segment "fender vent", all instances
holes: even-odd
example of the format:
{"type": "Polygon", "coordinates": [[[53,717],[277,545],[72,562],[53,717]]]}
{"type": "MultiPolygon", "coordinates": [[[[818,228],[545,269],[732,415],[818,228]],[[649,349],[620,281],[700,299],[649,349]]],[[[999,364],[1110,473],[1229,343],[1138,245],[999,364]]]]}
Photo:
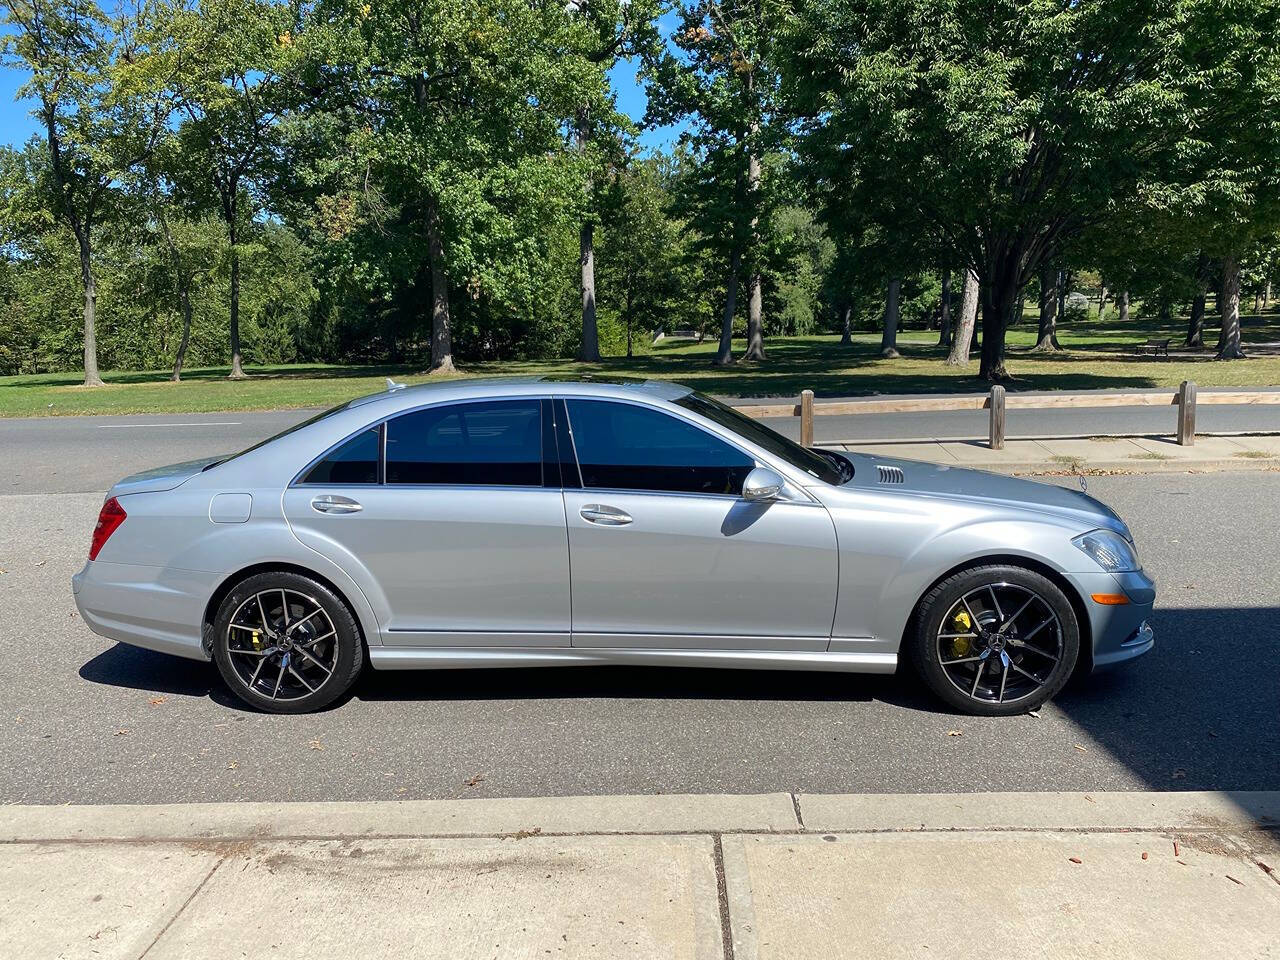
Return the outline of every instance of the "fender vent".
{"type": "Polygon", "coordinates": [[[897,467],[877,464],[878,483],[883,484],[900,484],[904,483],[904,475],[902,470],[897,467]]]}

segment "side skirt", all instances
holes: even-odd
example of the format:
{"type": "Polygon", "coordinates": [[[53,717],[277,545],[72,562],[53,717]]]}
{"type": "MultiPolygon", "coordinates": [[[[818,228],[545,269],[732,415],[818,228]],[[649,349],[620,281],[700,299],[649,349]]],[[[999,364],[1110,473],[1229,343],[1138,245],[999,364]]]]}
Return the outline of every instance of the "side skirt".
{"type": "Polygon", "coordinates": [[[511,648],[442,648],[371,646],[369,652],[372,667],[382,670],[583,666],[621,664],[661,666],[785,670],[808,670],[887,674],[897,670],[897,654],[881,652],[811,652],[801,651],[598,648],[517,649],[511,648]]]}

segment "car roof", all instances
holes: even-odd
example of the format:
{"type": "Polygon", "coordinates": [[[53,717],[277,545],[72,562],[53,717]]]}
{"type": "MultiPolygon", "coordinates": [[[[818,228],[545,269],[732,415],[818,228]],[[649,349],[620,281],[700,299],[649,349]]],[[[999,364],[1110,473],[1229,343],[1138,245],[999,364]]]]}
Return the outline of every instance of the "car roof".
{"type": "Polygon", "coordinates": [[[623,397],[640,395],[663,400],[674,400],[693,392],[689,387],[674,382],[606,375],[547,375],[457,379],[391,387],[384,391],[354,399],[346,407],[351,408],[384,401],[394,402],[397,407],[429,403],[434,399],[449,400],[518,395],[530,392],[543,392],[561,395],[608,396],[623,397]]]}

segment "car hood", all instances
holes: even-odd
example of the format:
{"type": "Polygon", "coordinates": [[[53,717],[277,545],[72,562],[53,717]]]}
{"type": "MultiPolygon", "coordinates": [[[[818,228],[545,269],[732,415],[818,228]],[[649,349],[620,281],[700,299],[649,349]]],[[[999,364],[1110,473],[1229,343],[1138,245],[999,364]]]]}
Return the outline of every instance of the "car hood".
{"type": "Polygon", "coordinates": [[[1083,492],[1052,484],[982,471],[896,458],[874,456],[849,452],[844,454],[855,464],[855,475],[849,486],[860,488],[908,493],[947,499],[994,503],[1068,519],[1092,527],[1105,527],[1130,538],[1127,526],[1111,508],[1083,492]],[[882,482],[878,465],[901,470],[902,482],[882,482]]]}
{"type": "Polygon", "coordinates": [[[153,468],[127,477],[117,482],[109,491],[108,496],[118,496],[149,492],[158,492],[173,489],[199,473],[209,466],[224,460],[226,456],[215,456],[153,468]]]}

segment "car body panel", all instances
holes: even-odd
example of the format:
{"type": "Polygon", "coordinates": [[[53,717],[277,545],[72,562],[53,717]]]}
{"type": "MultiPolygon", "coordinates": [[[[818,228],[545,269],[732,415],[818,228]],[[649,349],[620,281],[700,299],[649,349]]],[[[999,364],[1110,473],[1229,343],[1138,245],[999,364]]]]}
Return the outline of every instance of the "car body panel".
{"type": "Polygon", "coordinates": [[[1078,596],[1091,665],[1106,666],[1147,651],[1154,586],[1145,573],[1107,574],[1071,542],[1073,536],[1101,527],[1129,536],[1121,519],[1091,497],[1060,487],[956,468],[850,454],[855,476],[841,485],[828,484],[727,428],[677,404],[688,388],[666,383],[563,382],[523,378],[431,384],[361,398],[227,460],[206,459],[140,473],[111,488],[129,517],[72,582],[85,623],[105,637],[206,660],[203,632],[215,598],[244,571],[279,566],[311,573],[333,584],[355,613],[376,668],[637,662],[881,671],[892,669],[913,609],[923,593],[952,570],[993,558],[1027,562],[1050,573],[1078,596]],[[597,397],[649,406],[688,421],[743,451],[787,480],[782,501],[755,505],[733,497],[530,487],[482,488],[295,485],[304,468],[326,451],[385,419],[426,406],[481,398],[597,397]],[[627,510],[632,524],[601,529],[582,520],[580,508],[596,502],[627,510]],[[361,513],[337,517],[315,513],[310,501],[321,492],[358,498],[361,513]],[[1087,599],[1095,592],[1123,592],[1131,602],[1107,607],[1087,599]],[[900,469],[902,482],[882,483],[877,464],[900,469]]]}
{"type": "Polygon", "coordinates": [[[838,558],[834,527],[826,510],[816,503],[749,503],[736,497],[692,494],[678,495],[592,489],[564,491],[572,572],[574,646],[668,647],[826,650],[836,605],[838,558]],[[633,519],[623,526],[601,526],[582,518],[584,508],[599,505],[619,510],[633,519]]]}

